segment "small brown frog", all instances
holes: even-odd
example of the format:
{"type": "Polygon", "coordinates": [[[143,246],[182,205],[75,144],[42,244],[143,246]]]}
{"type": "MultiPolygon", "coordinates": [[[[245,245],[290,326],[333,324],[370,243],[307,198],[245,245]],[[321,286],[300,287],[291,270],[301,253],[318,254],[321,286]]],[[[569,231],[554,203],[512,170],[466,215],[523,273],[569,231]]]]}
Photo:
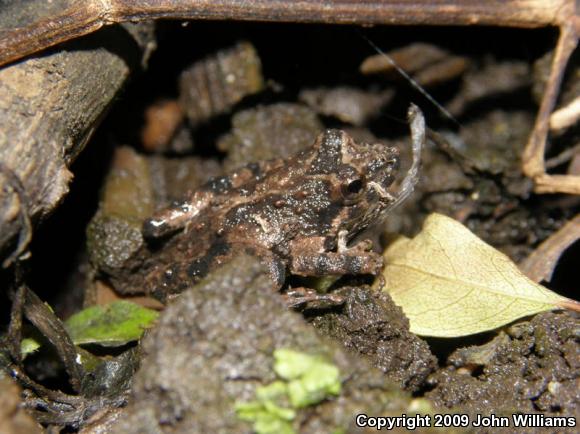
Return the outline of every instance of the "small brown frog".
{"type": "Polygon", "coordinates": [[[424,120],[419,110],[413,105],[409,111],[416,160],[397,195],[387,191],[395,179],[399,163],[398,149],[381,144],[357,143],[342,130],[327,130],[319,135],[311,147],[290,158],[266,161],[247,165],[227,176],[214,178],[183,201],[163,210],[144,222],[142,231],[149,244],[147,251],[135,258],[132,267],[121,275],[111,276],[112,283],[120,292],[147,293],[163,301],[173,294],[179,293],[203,277],[211,270],[236,255],[244,252],[260,257],[267,265],[275,287],[280,289],[287,273],[303,276],[378,274],[382,266],[382,257],[371,250],[371,243],[365,240],[348,247],[349,240],[375,222],[411,192],[416,181],[419,150],[424,138],[424,120]]]}

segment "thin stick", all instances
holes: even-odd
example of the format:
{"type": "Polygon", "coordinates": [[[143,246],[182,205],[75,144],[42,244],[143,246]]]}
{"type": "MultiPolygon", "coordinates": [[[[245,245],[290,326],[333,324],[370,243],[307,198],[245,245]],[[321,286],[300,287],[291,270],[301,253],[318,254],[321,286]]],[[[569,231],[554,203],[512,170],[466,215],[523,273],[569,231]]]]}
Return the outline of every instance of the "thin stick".
{"type": "Polygon", "coordinates": [[[572,126],[580,119],[580,95],[571,102],[566,106],[553,112],[550,117],[550,130],[562,130],[572,126]]]}
{"type": "Polygon", "coordinates": [[[25,316],[53,345],[62,361],[69,376],[69,381],[76,392],[79,391],[84,373],[83,368],[79,361],[80,355],[77,351],[68,332],[60,320],[35,293],[24,285],[25,302],[23,307],[25,316]]]}
{"type": "Polygon", "coordinates": [[[545,175],[545,170],[544,157],[546,141],[549,128],[549,121],[552,110],[553,111],[564,74],[566,65],[572,53],[576,47],[578,38],[577,29],[573,22],[571,22],[561,27],[561,32],[555,52],[549,77],[539,110],[534,128],[523,154],[523,171],[528,177],[535,178],[545,175]]]}
{"type": "Polygon", "coordinates": [[[545,240],[519,265],[520,270],[535,282],[547,281],[551,281],[554,270],[560,257],[564,251],[580,238],[580,214],[578,214],[558,230],[545,240]]]}

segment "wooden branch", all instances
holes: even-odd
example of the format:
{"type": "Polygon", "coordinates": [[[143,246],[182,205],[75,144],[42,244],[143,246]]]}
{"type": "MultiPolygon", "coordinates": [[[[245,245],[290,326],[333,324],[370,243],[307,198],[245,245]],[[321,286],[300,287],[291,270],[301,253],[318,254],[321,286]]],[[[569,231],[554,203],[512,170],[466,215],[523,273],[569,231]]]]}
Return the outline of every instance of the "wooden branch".
{"type": "Polygon", "coordinates": [[[343,24],[439,25],[486,25],[530,28],[561,25],[575,16],[575,0],[374,0],[362,2],[355,0],[300,0],[284,2],[273,0],[94,0],[80,1],[68,0],[70,6],[49,17],[13,27],[0,30],[0,65],[7,63],[65,41],[88,34],[110,24],[159,19],[197,20],[204,19],[304,22],[343,24]]]}
{"type": "MultiPolygon", "coordinates": [[[[132,68],[139,67],[144,55],[146,46],[152,42],[152,26],[146,25],[151,31],[134,37],[121,28],[109,29],[105,32],[68,45],[66,50],[41,57],[27,60],[0,70],[0,160],[4,169],[0,171],[0,256],[5,258],[15,250],[19,233],[24,230],[29,218],[36,223],[51,213],[67,193],[72,176],[68,167],[82,149],[115,96],[129,75],[132,68]],[[107,50],[112,45],[116,50],[107,50]]],[[[4,21],[3,10],[0,14],[0,23],[4,21]]],[[[131,25],[136,34],[137,26],[131,25]]]]}

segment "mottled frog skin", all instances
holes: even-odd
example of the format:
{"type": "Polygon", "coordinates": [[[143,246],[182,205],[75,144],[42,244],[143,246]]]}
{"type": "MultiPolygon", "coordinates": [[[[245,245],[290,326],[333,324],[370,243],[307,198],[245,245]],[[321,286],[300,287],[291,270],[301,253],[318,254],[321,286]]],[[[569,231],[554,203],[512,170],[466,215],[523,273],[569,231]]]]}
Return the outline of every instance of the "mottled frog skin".
{"type": "Polygon", "coordinates": [[[162,300],[189,287],[218,265],[243,252],[259,256],[268,267],[275,288],[281,287],[287,274],[310,276],[357,274],[377,274],[383,265],[381,256],[371,251],[370,241],[363,241],[349,247],[347,242],[379,218],[395,199],[387,190],[394,180],[399,164],[398,149],[379,143],[373,144],[357,143],[345,132],[331,129],[320,134],[312,146],[290,158],[267,161],[248,165],[227,176],[212,179],[182,202],[163,210],[144,222],[143,233],[148,241],[148,251],[139,257],[125,275],[111,278],[115,288],[126,293],[146,293],[162,300]]]}

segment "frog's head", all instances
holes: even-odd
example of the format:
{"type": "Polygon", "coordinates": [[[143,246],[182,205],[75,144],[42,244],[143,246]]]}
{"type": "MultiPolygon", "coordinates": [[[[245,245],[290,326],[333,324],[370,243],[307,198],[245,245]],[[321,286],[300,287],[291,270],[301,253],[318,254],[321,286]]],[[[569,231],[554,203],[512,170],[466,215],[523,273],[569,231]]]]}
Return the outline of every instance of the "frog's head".
{"type": "Polygon", "coordinates": [[[340,214],[340,226],[352,234],[358,232],[377,220],[395,199],[387,190],[393,182],[399,166],[399,152],[397,148],[380,143],[358,143],[344,131],[331,129],[319,135],[315,144],[316,155],[311,164],[311,173],[328,175],[332,185],[331,194],[333,201],[339,202],[343,210],[340,214]]]}

